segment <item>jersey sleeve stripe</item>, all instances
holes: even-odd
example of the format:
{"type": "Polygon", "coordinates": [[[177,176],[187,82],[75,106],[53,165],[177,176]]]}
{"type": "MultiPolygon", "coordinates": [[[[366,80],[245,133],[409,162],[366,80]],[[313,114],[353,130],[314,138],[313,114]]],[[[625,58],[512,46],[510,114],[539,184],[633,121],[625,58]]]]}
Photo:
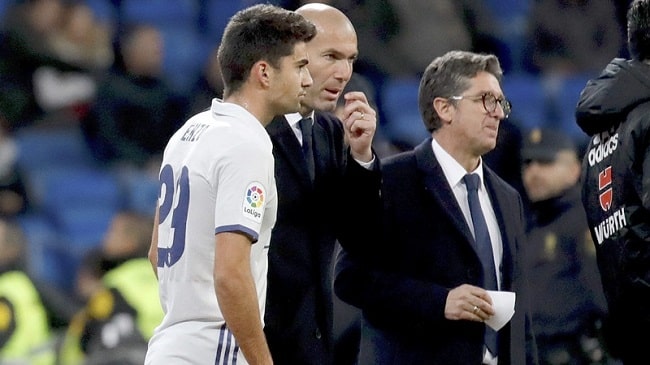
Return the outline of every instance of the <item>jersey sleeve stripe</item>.
{"type": "Polygon", "coordinates": [[[215,229],[215,234],[226,232],[240,233],[245,235],[251,239],[253,244],[258,241],[259,236],[257,232],[249,228],[242,225],[230,225],[220,226],[215,229]]]}

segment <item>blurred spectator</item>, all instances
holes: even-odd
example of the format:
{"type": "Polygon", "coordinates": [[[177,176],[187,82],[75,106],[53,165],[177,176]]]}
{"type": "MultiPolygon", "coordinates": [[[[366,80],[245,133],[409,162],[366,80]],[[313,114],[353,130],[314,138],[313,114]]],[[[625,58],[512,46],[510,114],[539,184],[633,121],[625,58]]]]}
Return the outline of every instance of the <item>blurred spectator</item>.
{"type": "MultiPolygon", "coordinates": [[[[357,33],[360,57],[355,64],[355,71],[369,79],[379,95],[383,94],[388,79],[404,79],[419,78],[419,74],[426,68],[432,59],[451,50],[473,50],[497,54],[501,53],[501,42],[494,36],[496,32],[490,11],[482,1],[471,0],[329,0],[331,4],[344,12],[355,26],[357,33]]],[[[418,121],[416,127],[403,120],[387,117],[382,98],[377,98],[380,125],[387,128],[379,128],[398,150],[410,149],[427,135],[412,137],[414,130],[420,130],[422,124],[418,121]]]]}
{"type": "Polygon", "coordinates": [[[90,109],[88,116],[81,123],[87,140],[96,158],[110,165],[144,168],[157,173],[162,152],[167,141],[188,114],[188,103],[186,98],[173,92],[161,77],[163,50],[163,42],[159,29],[146,25],[136,25],[126,29],[119,41],[115,67],[100,81],[97,97],[90,109]]]}
{"type": "Polygon", "coordinates": [[[17,169],[18,148],[10,130],[9,121],[4,117],[0,110],[0,217],[10,218],[27,211],[28,206],[27,193],[23,178],[21,174],[17,169]]]}
{"type": "Polygon", "coordinates": [[[623,44],[623,38],[616,16],[614,3],[609,0],[540,0],[533,3],[530,14],[528,40],[524,69],[538,75],[544,94],[544,126],[561,130],[569,134],[580,147],[586,144],[587,138],[579,129],[575,122],[575,108],[580,92],[589,78],[595,76],[612,58],[617,56],[623,44]]]}
{"type": "Polygon", "coordinates": [[[84,116],[88,105],[95,97],[97,87],[96,82],[97,77],[107,70],[113,61],[113,51],[111,43],[111,32],[108,26],[97,21],[89,7],[82,2],[68,0],[63,7],[59,26],[49,37],[48,44],[55,57],[71,65],[79,67],[81,71],[65,71],[49,66],[39,67],[34,74],[34,90],[36,99],[40,107],[48,112],[70,109],[78,119],[84,116]]]}
{"type": "Polygon", "coordinates": [[[617,55],[623,44],[623,37],[616,16],[616,8],[611,0],[541,0],[535,2],[532,9],[529,28],[529,43],[531,47],[529,65],[532,70],[548,75],[552,74],[563,75],[579,73],[592,73],[600,71],[611,59],[617,55]]]}
{"type": "MultiPolygon", "coordinates": [[[[616,8],[616,16],[621,32],[625,40],[625,36],[627,33],[627,12],[633,0],[612,0],[616,8]]],[[[619,52],[619,56],[623,58],[630,58],[629,52],[627,48],[627,42],[623,41],[619,52]]]]}
{"type": "Polygon", "coordinates": [[[61,29],[55,33],[51,41],[54,52],[63,60],[72,64],[82,66],[90,70],[104,71],[113,63],[113,51],[111,42],[112,30],[108,24],[99,22],[88,5],[83,2],[73,2],[66,5],[61,22],[61,29]]]}
{"type": "Polygon", "coordinates": [[[488,10],[481,1],[467,0],[440,0],[436,1],[422,0],[381,0],[377,1],[363,0],[332,0],[332,4],[345,12],[350,18],[357,30],[362,65],[358,72],[363,73],[364,66],[374,68],[383,74],[391,77],[416,76],[426,68],[430,60],[451,50],[473,50],[494,51],[493,45],[498,41],[492,36],[494,29],[488,10]]]}
{"type": "Polygon", "coordinates": [[[116,361],[120,358],[120,364],[143,363],[147,342],[162,319],[163,315],[158,296],[158,286],[156,278],[147,257],[153,224],[153,220],[150,216],[124,211],[115,216],[103,240],[100,251],[88,256],[89,272],[81,272],[77,282],[79,293],[89,297],[86,307],[75,316],[66,334],[60,354],[61,363],[69,365],[94,363],[98,364],[102,361],[116,361]],[[84,281],[79,281],[82,275],[84,281]]]}
{"type": "Polygon", "coordinates": [[[483,156],[483,160],[503,179],[518,191],[523,196],[525,196],[521,174],[521,151],[523,140],[522,131],[517,122],[510,117],[500,121],[496,147],[492,150],[483,156]]]}
{"type": "Polygon", "coordinates": [[[57,33],[62,20],[64,7],[61,0],[29,0],[15,3],[8,11],[5,18],[0,41],[0,109],[11,122],[12,129],[28,124],[43,116],[43,111],[36,98],[34,80],[35,73],[40,67],[48,66],[60,71],[78,71],[79,68],[61,60],[53,51],[51,45],[52,36],[57,33]]]}
{"type": "Polygon", "coordinates": [[[490,11],[492,21],[496,28],[495,36],[499,41],[499,46],[502,53],[498,55],[505,73],[522,72],[524,53],[526,46],[530,11],[533,2],[538,0],[481,0],[490,11]]]}
{"type": "MultiPolygon", "coordinates": [[[[376,105],[377,96],[376,91],[370,81],[365,77],[359,73],[353,72],[341,95],[351,91],[362,91],[368,99],[369,105],[375,110],[377,110],[377,103],[376,105]]],[[[373,140],[373,148],[376,154],[381,158],[400,152],[400,149],[393,145],[382,132],[382,131],[378,129],[373,140]]],[[[337,105],[334,113],[340,120],[344,120],[343,115],[343,110],[345,103],[345,99],[341,96],[337,101],[337,105]]]]}
{"type": "Polygon", "coordinates": [[[202,73],[192,93],[190,113],[195,114],[209,109],[213,98],[222,98],[222,95],[224,86],[217,56],[218,46],[216,46],[211,53],[206,63],[202,73]]]}
{"type": "Polygon", "coordinates": [[[523,160],[523,181],[530,203],[531,215],[527,230],[527,242],[524,248],[524,264],[532,293],[531,308],[539,355],[540,365],[583,365],[604,363],[605,355],[604,349],[599,340],[599,330],[606,311],[606,305],[597,267],[594,245],[589,234],[585,215],[580,198],[579,180],[581,171],[576,147],[570,137],[558,131],[535,129],[525,138],[522,154],[523,160]]]}
{"type": "Polygon", "coordinates": [[[77,269],[74,286],[74,290],[75,298],[84,304],[88,302],[92,296],[96,293],[103,287],[102,278],[106,271],[103,262],[102,246],[99,247],[93,247],[85,253],[77,269]]]}
{"type": "Polygon", "coordinates": [[[34,284],[24,271],[24,254],[27,243],[20,227],[8,221],[0,219],[0,312],[1,316],[0,327],[0,358],[3,363],[45,365],[54,364],[54,347],[48,347],[51,335],[46,309],[34,284]]]}

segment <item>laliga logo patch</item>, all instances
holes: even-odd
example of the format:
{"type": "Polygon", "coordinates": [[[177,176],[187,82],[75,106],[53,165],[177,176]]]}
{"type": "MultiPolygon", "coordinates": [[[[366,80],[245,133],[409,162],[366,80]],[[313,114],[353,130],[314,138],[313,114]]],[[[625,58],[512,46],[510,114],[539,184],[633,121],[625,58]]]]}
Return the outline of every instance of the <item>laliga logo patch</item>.
{"type": "Polygon", "coordinates": [[[262,221],[263,212],[264,208],[264,197],[265,193],[264,190],[263,185],[257,182],[253,182],[247,187],[245,197],[243,203],[243,212],[244,216],[249,218],[259,223],[262,221]]]}

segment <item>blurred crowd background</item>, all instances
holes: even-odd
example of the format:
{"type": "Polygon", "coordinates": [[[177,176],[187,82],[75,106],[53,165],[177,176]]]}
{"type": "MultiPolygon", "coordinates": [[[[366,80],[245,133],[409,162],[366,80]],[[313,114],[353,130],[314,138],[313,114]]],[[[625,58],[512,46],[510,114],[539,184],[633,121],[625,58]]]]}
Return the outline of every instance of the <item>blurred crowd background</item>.
{"type": "MultiPolygon", "coordinates": [[[[121,213],[151,217],[158,194],[157,174],[161,153],[168,138],[190,115],[209,108],[211,98],[220,96],[222,87],[215,52],[228,19],[238,10],[262,1],[293,9],[309,1],[195,0],[0,0],[0,219],[16,224],[24,231],[25,245],[21,264],[43,293],[49,311],[54,312],[59,328],[66,328],[73,314],[88,298],[89,285],[106,272],[96,254],[109,238],[111,224],[121,213]]],[[[412,147],[429,136],[421,122],[417,104],[418,77],[433,58],[453,49],[495,53],[504,66],[503,90],[514,106],[511,117],[503,122],[497,149],[487,157],[491,166],[518,189],[522,189],[520,150],[523,138],[533,128],[544,127],[563,132],[583,148],[587,138],[575,125],[574,112],[580,91],[613,57],[625,57],[625,16],[628,0],[321,0],[345,11],[357,29],[360,54],[348,89],[365,90],[380,114],[375,149],[383,157],[412,147]]]]}

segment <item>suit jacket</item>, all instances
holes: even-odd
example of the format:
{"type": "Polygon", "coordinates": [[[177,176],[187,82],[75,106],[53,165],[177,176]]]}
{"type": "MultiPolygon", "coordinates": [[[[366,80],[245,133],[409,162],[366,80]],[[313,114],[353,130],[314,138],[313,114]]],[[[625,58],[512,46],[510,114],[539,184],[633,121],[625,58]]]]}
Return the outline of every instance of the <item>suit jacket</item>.
{"type": "MultiPolygon", "coordinates": [[[[352,239],[346,242],[337,262],[335,285],[336,294],[345,301],[362,309],[363,316],[360,364],[429,364],[452,365],[481,364],[483,355],[483,337],[485,325],[479,322],[445,319],[444,311],[448,290],[465,283],[481,286],[483,273],[479,258],[473,248],[473,236],[439,164],[434,155],[430,138],[411,151],[390,157],[382,163],[381,207],[377,213],[364,212],[366,227],[373,227],[372,220],[381,222],[379,228],[351,234],[352,239]]],[[[503,241],[503,253],[501,290],[516,292],[515,314],[511,321],[499,331],[499,364],[523,365],[536,363],[536,349],[532,333],[527,294],[517,254],[524,238],[524,218],[521,198],[515,190],[484,165],[484,178],[497,218],[503,241]]]]}
{"type": "Polygon", "coordinates": [[[345,195],[341,194],[349,168],[362,174],[364,169],[354,162],[347,165],[348,156],[341,122],[334,115],[316,112],[314,120],[314,138],[315,178],[312,184],[300,146],[291,127],[283,116],[276,118],[266,127],[274,146],[276,181],[279,198],[278,214],[270,242],[267,300],[265,316],[265,332],[275,364],[284,365],[317,364],[332,364],[333,337],[332,261],[339,223],[339,216],[345,195]]]}

